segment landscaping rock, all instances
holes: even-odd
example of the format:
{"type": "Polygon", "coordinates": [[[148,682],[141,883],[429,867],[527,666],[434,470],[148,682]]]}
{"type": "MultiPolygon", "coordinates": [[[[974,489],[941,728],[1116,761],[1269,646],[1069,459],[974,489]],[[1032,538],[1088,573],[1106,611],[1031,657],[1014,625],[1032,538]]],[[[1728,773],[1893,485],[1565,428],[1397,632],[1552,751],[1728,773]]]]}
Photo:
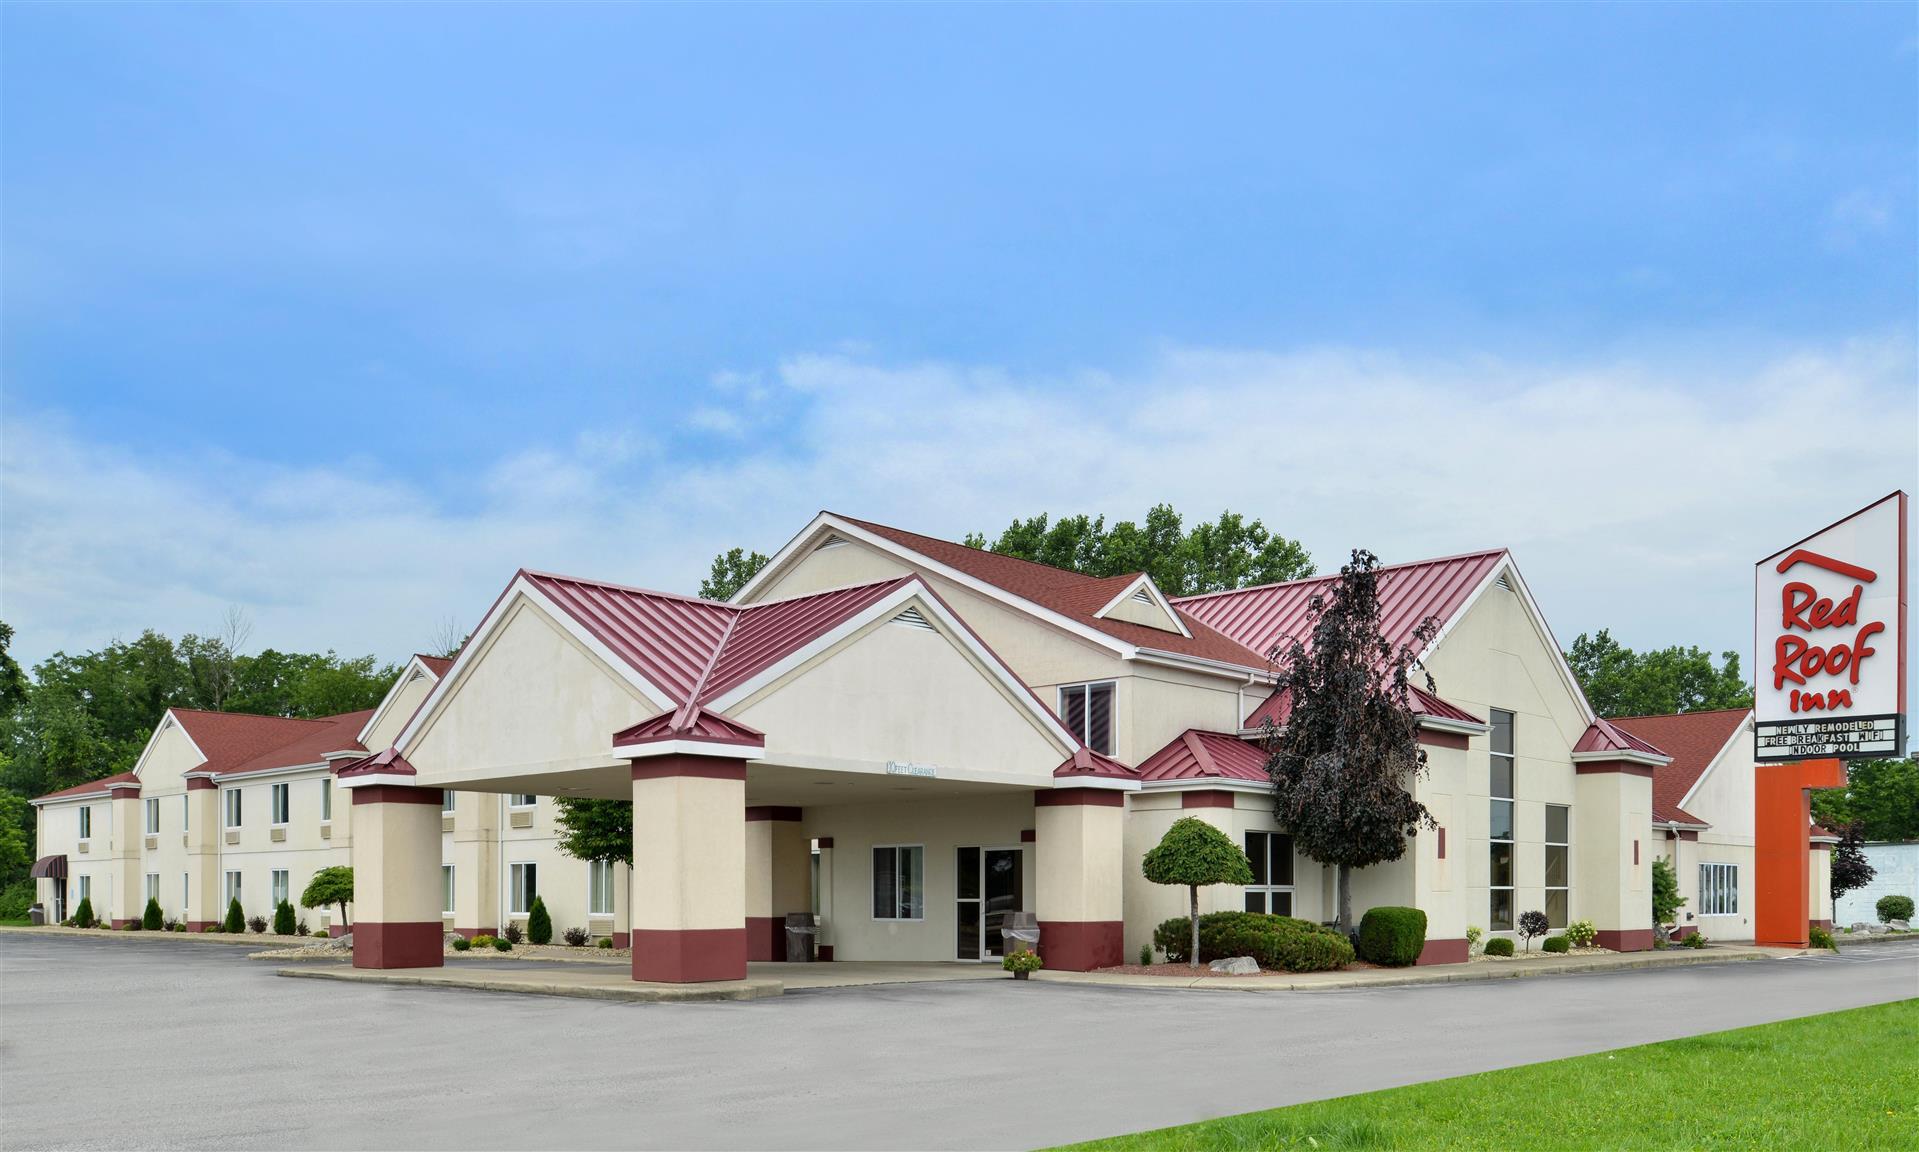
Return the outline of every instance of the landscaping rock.
{"type": "Polygon", "coordinates": [[[353,947],[353,935],[350,931],[342,935],[320,942],[322,947],[333,950],[351,951],[353,947]]]}
{"type": "Polygon", "coordinates": [[[456,940],[464,939],[463,934],[453,931],[447,931],[443,933],[443,947],[452,947],[456,940]]]}
{"type": "Polygon", "coordinates": [[[1895,931],[1911,931],[1910,926],[1908,921],[1894,919],[1887,922],[1888,928],[1895,931]]]}
{"type": "Polygon", "coordinates": [[[1251,956],[1241,956],[1228,959],[1214,960],[1209,966],[1211,971],[1228,975],[1257,975],[1261,970],[1257,962],[1251,956]]]}
{"type": "Polygon", "coordinates": [[[1867,935],[1884,933],[1889,930],[1886,925],[1875,923],[1855,922],[1849,927],[1848,931],[1854,934],[1863,934],[1867,935]]]}

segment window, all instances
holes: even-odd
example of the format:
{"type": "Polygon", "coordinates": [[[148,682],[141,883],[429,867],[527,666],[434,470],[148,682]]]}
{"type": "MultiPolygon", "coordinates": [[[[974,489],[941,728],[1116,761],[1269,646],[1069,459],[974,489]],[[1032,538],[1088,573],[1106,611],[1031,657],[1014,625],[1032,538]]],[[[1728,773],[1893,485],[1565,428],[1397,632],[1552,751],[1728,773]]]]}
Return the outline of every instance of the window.
{"type": "Polygon", "coordinates": [[[156,873],[146,873],[144,886],[145,902],[156,902],[159,896],[160,884],[160,875],[156,873]]]}
{"type": "Polygon", "coordinates": [[[606,859],[589,861],[589,915],[605,916],[612,915],[614,910],[613,881],[613,861],[606,859]]]}
{"type": "Polygon", "coordinates": [[[80,840],[88,840],[91,835],[91,806],[81,806],[78,810],[79,836],[80,840]]]}
{"type": "Polygon", "coordinates": [[[280,904],[290,900],[290,885],[289,872],[285,870],[272,870],[271,875],[271,898],[273,907],[276,911],[280,904]]]}
{"type": "Polygon", "coordinates": [[[190,792],[182,795],[182,826],[183,832],[190,831],[192,801],[190,792]]]}
{"type": "Polygon", "coordinates": [[[226,903],[230,905],[233,901],[241,899],[241,886],[242,874],[238,871],[226,871],[225,876],[226,887],[225,894],[226,903]]]}
{"type": "Polygon", "coordinates": [[[1489,828],[1490,888],[1489,925],[1492,932],[1513,930],[1514,872],[1514,796],[1515,774],[1514,713],[1493,708],[1490,713],[1491,729],[1489,828]]]}
{"type": "Polygon", "coordinates": [[[190,908],[191,877],[189,873],[182,873],[182,900],[181,905],[182,919],[190,908]]]}
{"type": "Polygon", "coordinates": [[[329,823],[331,819],[333,782],[331,777],[322,778],[321,785],[322,792],[321,801],[321,823],[329,823]]]}
{"type": "Polygon", "coordinates": [[[1545,910],[1551,927],[1557,929],[1566,927],[1568,922],[1569,867],[1569,808],[1564,805],[1545,805],[1545,910]]]}
{"type": "Polygon", "coordinates": [[[88,875],[83,875],[78,878],[78,894],[80,899],[85,900],[90,900],[91,896],[91,877],[88,875]]]}
{"type": "Polygon", "coordinates": [[[509,887],[509,910],[511,914],[526,915],[537,895],[537,864],[528,863],[515,863],[510,866],[509,887]]]}
{"type": "Polygon", "coordinates": [[[1737,915],[1739,911],[1738,905],[1739,885],[1737,864],[1700,863],[1699,871],[1700,915],[1737,915]]]}
{"type": "Polygon", "coordinates": [[[456,797],[457,793],[451,790],[444,790],[442,808],[443,814],[453,814],[455,811],[456,797]]]}
{"type": "Polygon", "coordinates": [[[530,794],[512,794],[509,798],[509,808],[533,808],[537,802],[537,796],[530,794]]]}
{"type": "Polygon", "coordinates": [[[1270,832],[1253,831],[1245,834],[1246,854],[1251,864],[1253,883],[1244,889],[1245,910],[1249,912],[1292,916],[1294,870],[1292,838],[1288,835],[1270,832]]]}
{"type": "Polygon", "coordinates": [[[1059,691],[1060,713],[1068,729],[1092,751],[1105,755],[1113,755],[1113,707],[1115,686],[1113,682],[1062,686],[1059,691]]]}
{"type": "Polygon", "coordinates": [[[225,816],[225,827],[229,829],[236,829],[242,826],[242,793],[239,788],[227,789],[224,794],[225,816]]]}
{"type": "Polygon", "coordinates": [[[443,914],[449,915],[453,914],[455,907],[455,866],[450,864],[442,864],[442,908],[443,914]]]}
{"type": "Polygon", "coordinates": [[[278,783],[271,786],[271,821],[273,825],[283,826],[289,823],[289,783],[278,783]]]}
{"type": "Polygon", "coordinates": [[[877,920],[921,920],[924,916],[924,846],[880,846],[873,849],[873,918],[877,920]]]}
{"type": "Polygon", "coordinates": [[[160,830],[160,802],[158,798],[149,798],[144,801],[145,823],[145,835],[157,835],[160,830]]]}

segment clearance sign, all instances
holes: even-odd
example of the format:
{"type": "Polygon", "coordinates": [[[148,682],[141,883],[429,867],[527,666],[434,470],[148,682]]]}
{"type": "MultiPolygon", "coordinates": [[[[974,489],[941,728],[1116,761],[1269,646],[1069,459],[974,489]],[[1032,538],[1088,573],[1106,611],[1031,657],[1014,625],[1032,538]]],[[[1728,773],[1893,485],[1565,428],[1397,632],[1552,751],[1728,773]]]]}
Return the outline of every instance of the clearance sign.
{"type": "Polygon", "coordinates": [[[1755,758],[1763,762],[1807,759],[1896,757],[1903,754],[1905,736],[1907,495],[1899,491],[1756,564],[1755,758]]]}

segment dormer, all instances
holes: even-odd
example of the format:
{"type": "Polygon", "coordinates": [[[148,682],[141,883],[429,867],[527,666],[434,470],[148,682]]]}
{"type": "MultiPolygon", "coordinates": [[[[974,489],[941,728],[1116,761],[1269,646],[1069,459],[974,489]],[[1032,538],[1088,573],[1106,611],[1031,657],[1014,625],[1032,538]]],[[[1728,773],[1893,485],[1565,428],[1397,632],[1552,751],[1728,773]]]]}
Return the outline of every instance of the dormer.
{"type": "Polygon", "coordinates": [[[1168,601],[1146,573],[1139,573],[1124,584],[1118,593],[1093,615],[1097,618],[1121,621],[1189,637],[1191,633],[1177,615],[1168,601]]]}

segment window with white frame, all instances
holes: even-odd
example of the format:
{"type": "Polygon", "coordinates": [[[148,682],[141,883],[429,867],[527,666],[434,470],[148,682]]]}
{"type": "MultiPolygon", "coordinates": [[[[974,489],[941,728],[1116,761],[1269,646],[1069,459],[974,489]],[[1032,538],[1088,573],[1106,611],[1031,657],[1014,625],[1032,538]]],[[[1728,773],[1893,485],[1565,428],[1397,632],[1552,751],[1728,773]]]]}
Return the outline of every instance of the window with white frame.
{"type": "Polygon", "coordinates": [[[924,916],[924,847],[920,845],[876,846],[873,850],[873,918],[877,920],[922,920],[924,916]]]}
{"type": "Polygon", "coordinates": [[[191,819],[192,793],[182,794],[182,829],[185,833],[190,830],[191,819]]]}
{"type": "Polygon", "coordinates": [[[228,830],[241,828],[243,811],[242,790],[238,788],[226,789],[224,796],[225,826],[228,830]]]}
{"type": "Polygon", "coordinates": [[[450,815],[455,813],[456,799],[457,793],[451,790],[443,790],[442,810],[444,814],[450,815]]]}
{"type": "Polygon", "coordinates": [[[289,794],[290,785],[286,783],[276,783],[271,786],[270,800],[271,804],[271,821],[273,825],[283,826],[289,823],[290,800],[289,794]]]}
{"type": "Polygon", "coordinates": [[[144,890],[145,902],[157,902],[160,892],[160,873],[146,873],[144,890]]]}
{"type": "Polygon", "coordinates": [[[83,805],[78,810],[78,831],[79,839],[86,840],[91,837],[91,806],[83,805]]]}
{"type": "Polygon", "coordinates": [[[144,803],[145,824],[144,829],[146,835],[157,835],[160,830],[160,800],[156,798],[147,798],[144,803]]]}
{"type": "Polygon", "coordinates": [[[90,875],[81,875],[78,879],[78,893],[79,899],[86,900],[90,900],[91,894],[91,879],[90,875]]]}
{"type": "Polygon", "coordinates": [[[1113,742],[1115,682],[1102,682],[1062,686],[1059,690],[1059,712],[1068,729],[1088,748],[1103,755],[1113,755],[1113,742]]]}
{"type": "Polygon", "coordinates": [[[240,871],[232,870],[225,873],[225,903],[230,905],[233,901],[242,899],[242,875],[240,871]]]}
{"type": "Polygon", "coordinates": [[[321,823],[330,823],[332,816],[332,804],[333,782],[331,777],[321,779],[321,823]]]}
{"type": "Polygon", "coordinates": [[[589,915],[606,916],[612,915],[614,910],[613,873],[614,862],[609,859],[598,859],[589,862],[589,915]]]}
{"type": "Polygon", "coordinates": [[[1244,906],[1248,912],[1291,916],[1294,887],[1293,843],[1290,835],[1272,832],[1253,831],[1245,833],[1245,851],[1251,865],[1253,884],[1245,887],[1244,906]]]}
{"type": "Polygon", "coordinates": [[[509,883],[509,914],[527,915],[537,895],[537,864],[530,862],[510,864],[509,883]]]}
{"type": "Polygon", "coordinates": [[[1545,810],[1544,881],[1546,914],[1551,928],[1564,929],[1568,923],[1569,885],[1569,834],[1570,814],[1568,806],[1547,804],[1545,810]]]}
{"type": "Polygon", "coordinates": [[[276,911],[281,903],[290,901],[290,881],[289,870],[272,870],[271,875],[271,899],[273,907],[276,911]]]}
{"type": "Polygon", "coordinates": [[[452,915],[455,909],[455,866],[451,864],[442,864],[442,908],[443,914],[452,915]]]}
{"type": "Polygon", "coordinates": [[[1490,709],[1489,858],[1489,929],[1494,932],[1511,931],[1514,925],[1514,875],[1515,869],[1514,820],[1515,768],[1514,715],[1511,711],[1490,709]]]}
{"type": "Polygon", "coordinates": [[[191,873],[182,873],[182,894],[181,909],[183,919],[191,906],[191,873]]]}
{"type": "Polygon", "coordinates": [[[532,794],[512,794],[509,798],[509,807],[515,809],[523,809],[536,807],[537,801],[537,796],[532,794]]]}
{"type": "Polygon", "coordinates": [[[1700,863],[1699,870],[1700,915],[1737,915],[1739,911],[1738,901],[1739,893],[1738,865],[1724,863],[1700,863]]]}

